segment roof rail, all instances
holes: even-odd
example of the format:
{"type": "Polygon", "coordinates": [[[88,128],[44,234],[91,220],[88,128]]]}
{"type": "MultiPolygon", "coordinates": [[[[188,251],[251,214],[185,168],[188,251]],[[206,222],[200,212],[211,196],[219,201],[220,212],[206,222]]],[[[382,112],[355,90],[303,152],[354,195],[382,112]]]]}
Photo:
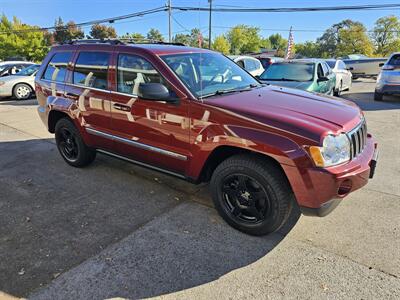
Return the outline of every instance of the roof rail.
{"type": "Polygon", "coordinates": [[[115,45],[136,44],[159,44],[166,45],[185,46],[185,44],[172,42],[171,43],[162,41],[143,39],[121,38],[117,38],[119,39],[76,39],[68,41],[60,44],[64,44],[76,45],[81,44],[106,44],[115,45]]]}

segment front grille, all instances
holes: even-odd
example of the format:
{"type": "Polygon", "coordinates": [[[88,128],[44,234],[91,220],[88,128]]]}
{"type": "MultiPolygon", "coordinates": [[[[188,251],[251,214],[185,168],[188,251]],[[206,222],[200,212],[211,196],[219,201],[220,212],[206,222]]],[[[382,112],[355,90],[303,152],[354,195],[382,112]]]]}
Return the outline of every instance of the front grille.
{"type": "Polygon", "coordinates": [[[355,157],[362,152],[367,142],[367,127],[364,117],[360,124],[348,133],[348,136],[350,140],[351,154],[351,159],[355,157]]]}

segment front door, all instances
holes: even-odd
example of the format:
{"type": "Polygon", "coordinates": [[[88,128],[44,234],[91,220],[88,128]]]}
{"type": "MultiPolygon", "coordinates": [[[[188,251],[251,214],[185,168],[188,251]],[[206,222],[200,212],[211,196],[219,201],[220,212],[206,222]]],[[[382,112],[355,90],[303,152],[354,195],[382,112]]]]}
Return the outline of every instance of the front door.
{"type": "Polygon", "coordinates": [[[111,107],[112,115],[112,126],[116,149],[119,154],[178,173],[184,174],[189,158],[189,128],[190,122],[188,116],[189,103],[188,99],[182,99],[177,103],[173,104],[162,101],[145,100],[138,97],[138,90],[141,83],[162,83],[169,89],[171,94],[175,94],[171,84],[165,79],[160,74],[150,61],[139,55],[121,53],[115,56],[114,62],[116,66],[116,86],[113,94],[111,107]]]}

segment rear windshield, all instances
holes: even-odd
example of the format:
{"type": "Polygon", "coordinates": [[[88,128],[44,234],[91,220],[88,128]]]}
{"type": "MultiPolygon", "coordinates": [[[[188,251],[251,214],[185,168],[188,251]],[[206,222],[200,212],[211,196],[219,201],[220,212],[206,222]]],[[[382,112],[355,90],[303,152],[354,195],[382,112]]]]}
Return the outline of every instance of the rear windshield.
{"type": "Polygon", "coordinates": [[[395,54],[397,55],[393,55],[388,64],[394,66],[400,66],[400,54],[395,54]]]}
{"type": "Polygon", "coordinates": [[[314,69],[315,63],[274,63],[259,77],[264,80],[279,81],[309,81],[313,80],[314,74],[314,69]]]}

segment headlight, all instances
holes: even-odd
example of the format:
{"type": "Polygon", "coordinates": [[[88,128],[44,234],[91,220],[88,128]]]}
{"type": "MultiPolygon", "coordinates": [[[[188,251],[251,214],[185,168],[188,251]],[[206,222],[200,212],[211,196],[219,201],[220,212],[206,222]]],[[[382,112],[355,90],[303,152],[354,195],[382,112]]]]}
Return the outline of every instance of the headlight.
{"type": "Polygon", "coordinates": [[[6,83],[4,81],[0,81],[0,86],[4,85],[6,83]]]}
{"type": "Polygon", "coordinates": [[[337,165],[346,162],[350,160],[350,142],[346,134],[340,134],[336,136],[334,135],[328,135],[324,138],[322,147],[314,146],[310,146],[310,153],[315,163],[319,167],[327,167],[337,165]]]}

